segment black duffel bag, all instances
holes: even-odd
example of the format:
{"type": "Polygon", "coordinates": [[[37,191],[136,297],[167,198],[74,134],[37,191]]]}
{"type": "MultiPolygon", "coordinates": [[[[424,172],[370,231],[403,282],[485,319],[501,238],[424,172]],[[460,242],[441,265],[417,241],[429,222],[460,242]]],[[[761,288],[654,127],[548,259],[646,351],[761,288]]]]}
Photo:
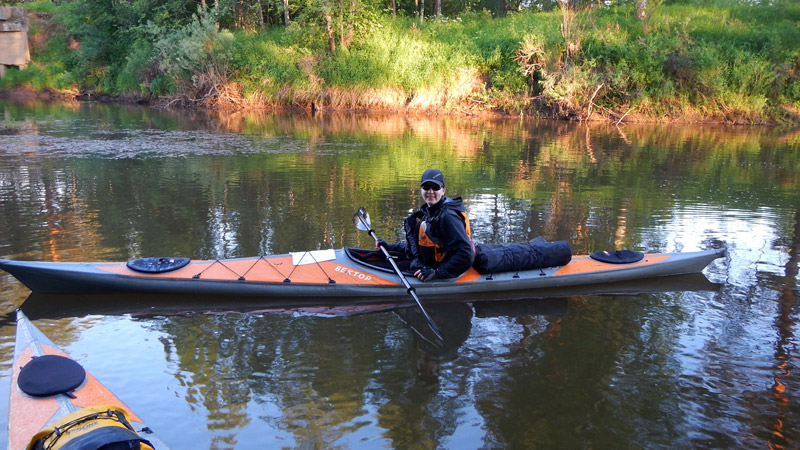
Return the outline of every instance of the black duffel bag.
{"type": "Polygon", "coordinates": [[[565,265],[571,260],[572,254],[571,247],[567,241],[548,242],[540,236],[528,242],[507,244],[503,245],[481,244],[476,245],[477,254],[473,266],[480,274],[489,274],[503,272],[516,272],[565,265]]]}

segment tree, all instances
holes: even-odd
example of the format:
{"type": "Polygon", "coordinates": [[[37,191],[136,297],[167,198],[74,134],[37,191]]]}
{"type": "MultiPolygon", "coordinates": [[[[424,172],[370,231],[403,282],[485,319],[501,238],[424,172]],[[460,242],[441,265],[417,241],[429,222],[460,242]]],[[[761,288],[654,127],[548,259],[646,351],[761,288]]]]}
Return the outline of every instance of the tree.
{"type": "Polygon", "coordinates": [[[560,31],[565,44],[565,53],[564,68],[568,67],[572,60],[579,52],[583,35],[583,26],[577,15],[575,0],[559,0],[559,5],[562,15],[562,22],[560,26],[560,31]]]}

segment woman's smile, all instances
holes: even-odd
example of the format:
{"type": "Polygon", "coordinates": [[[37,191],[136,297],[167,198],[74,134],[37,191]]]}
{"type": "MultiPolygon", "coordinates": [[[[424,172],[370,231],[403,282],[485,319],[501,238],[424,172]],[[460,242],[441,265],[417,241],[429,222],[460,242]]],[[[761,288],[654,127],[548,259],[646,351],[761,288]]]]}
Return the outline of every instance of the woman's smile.
{"type": "Polygon", "coordinates": [[[425,183],[421,188],[421,193],[424,200],[428,206],[432,206],[439,202],[444,195],[446,189],[442,186],[439,186],[433,183],[425,183]]]}

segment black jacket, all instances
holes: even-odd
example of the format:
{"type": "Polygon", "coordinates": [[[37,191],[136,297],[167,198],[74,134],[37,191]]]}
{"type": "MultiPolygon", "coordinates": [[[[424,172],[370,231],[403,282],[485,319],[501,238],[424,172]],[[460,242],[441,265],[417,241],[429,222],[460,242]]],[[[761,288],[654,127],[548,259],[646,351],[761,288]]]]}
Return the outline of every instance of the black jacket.
{"type": "Polygon", "coordinates": [[[426,204],[406,219],[404,228],[406,233],[406,252],[409,257],[417,259],[422,263],[435,269],[437,278],[451,278],[459,276],[471,267],[475,257],[474,247],[466,228],[467,223],[466,214],[460,197],[451,199],[444,196],[438,203],[430,207],[426,204]],[[424,234],[435,246],[420,244],[420,227],[424,223],[424,234]],[[437,262],[436,253],[440,255],[437,262]]]}

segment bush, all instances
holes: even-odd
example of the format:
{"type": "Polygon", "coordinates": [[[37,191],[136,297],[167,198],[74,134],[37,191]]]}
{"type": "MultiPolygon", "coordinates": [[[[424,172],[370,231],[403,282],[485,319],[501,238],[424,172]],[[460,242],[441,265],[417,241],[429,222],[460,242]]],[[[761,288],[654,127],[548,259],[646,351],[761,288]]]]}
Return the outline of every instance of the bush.
{"type": "Polygon", "coordinates": [[[188,84],[196,84],[199,77],[209,74],[215,77],[226,77],[230,74],[233,46],[233,34],[225,30],[219,30],[216,23],[216,12],[212,10],[203,11],[199,9],[197,14],[189,24],[171,32],[167,32],[160,27],[155,26],[151,27],[151,33],[156,40],[153,46],[158,62],[159,69],[174,80],[177,85],[188,84]]]}
{"type": "Polygon", "coordinates": [[[134,45],[127,57],[124,66],[120,71],[117,76],[115,88],[116,92],[137,95],[141,95],[146,97],[154,93],[150,86],[154,77],[159,76],[154,63],[153,65],[154,47],[148,40],[139,40],[134,45]]]}

